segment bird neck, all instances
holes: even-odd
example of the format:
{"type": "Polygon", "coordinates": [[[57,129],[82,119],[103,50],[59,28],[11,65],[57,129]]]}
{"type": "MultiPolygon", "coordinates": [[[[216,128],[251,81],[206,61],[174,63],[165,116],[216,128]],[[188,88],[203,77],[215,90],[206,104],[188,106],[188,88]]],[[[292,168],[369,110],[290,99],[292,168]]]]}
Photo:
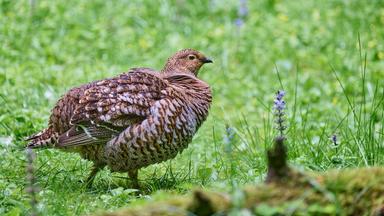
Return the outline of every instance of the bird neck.
{"type": "Polygon", "coordinates": [[[188,68],[176,67],[165,67],[161,70],[161,74],[162,73],[167,76],[181,74],[186,74],[191,75],[195,77],[196,77],[197,73],[194,72],[189,70],[188,68]]]}
{"type": "Polygon", "coordinates": [[[168,75],[179,74],[187,74],[196,76],[198,71],[192,71],[189,67],[178,64],[173,60],[171,59],[172,60],[168,60],[161,71],[163,73],[168,75]]]}

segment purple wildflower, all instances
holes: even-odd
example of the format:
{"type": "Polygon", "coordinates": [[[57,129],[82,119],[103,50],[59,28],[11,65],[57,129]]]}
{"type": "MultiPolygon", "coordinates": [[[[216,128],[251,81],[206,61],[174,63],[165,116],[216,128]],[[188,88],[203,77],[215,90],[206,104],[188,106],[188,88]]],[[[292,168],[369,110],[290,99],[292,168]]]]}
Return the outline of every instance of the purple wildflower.
{"type": "Polygon", "coordinates": [[[331,139],[331,140],[333,144],[333,148],[335,148],[336,152],[337,155],[338,151],[338,138],[336,134],[333,134],[330,139],[331,139]]]}
{"type": "Polygon", "coordinates": [[[337,146],[338,145],[337,140],[337,135],[335,134],[333,134],[331,138],[332,142],[334,145],[335,146],[337,146]]]}
{"type": "Polygon", "coordinates": [[[244,19],[248,14],[247,0],[239,0],[238,15],[237,19],[235,20],[235,24],[237,27],[241,27],[244,23],[244,19]]]}
{"type": "Polygon", "coordinates": [[[285,119],[285,115],[284,111],[286,107],[286,104],[283,98],[285,94],[285,92],[281,90],[280,90],[276,93],[276,97],[274,101],[274,105],[273,109],[275,110],[275,113],[277,128],[280,134],[280,136],[283,136],[284,132],[284,131],[286,128],[285,124],[284,126],[285,119]]]}
{"type": "Polygon", "coordinates": [[[334,164],[338,164],[342,163],[342,158],[336,155],[338,155],[339,142],[338,144],[338,138],[336,134],[333,134],[330,138],[331,141],[333,145],[332,148],[336,149],[335,150],[336,156],[332,157],[332,161],[334,164]]]}
{"type": "Polygon", "coordinates": [[[224,142],[225,144],[229,144],[233,141],[235,133],[235,130],[231,127],[228,125],[226,125],[226,127],[225,131],[226,129],[225,133],[226,131],[224,138],[224,142]]]}
{"type": "Polygon", "coordinates": [[[235,21],[235,23],[237,27],[241,27],[244,23],[244,22],[241,18],[237,18],[235,21]]]}
{"type": "Polygon", "coordinates": [[[239,2],[238,15],[239,17],[243,17],[247,16],[248,12],[247,4],[247,0],[239,0],[239,2]]]}

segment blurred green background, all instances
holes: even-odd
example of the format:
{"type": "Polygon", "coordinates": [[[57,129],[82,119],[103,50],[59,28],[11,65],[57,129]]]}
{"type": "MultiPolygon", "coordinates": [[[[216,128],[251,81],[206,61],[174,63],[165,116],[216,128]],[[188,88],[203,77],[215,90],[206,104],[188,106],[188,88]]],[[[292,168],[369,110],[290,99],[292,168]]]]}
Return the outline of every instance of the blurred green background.
{"type": "Polygon", "coordinates": [[[135,196],[131,190],[125,188],[125,174],[110,173],[107,169],[99,175],[92,190],[86,190],[80,181],[88,175],[90,164],[76,155],[53,150],[38,150],[35,164],[37,181],[40,188],[38,209],[43,213],[61,215],[90,213],[95,211],[129,206],[131,201],[139,199],[141,204],[153,196],[161,199],[172,193],[183,193],[196,186],[226,190],[262,180],[266,170],[265,153],[275,135],[272,105],[276,91],[283,88],[286,92],[289,158],[292,163],[305,169],[318,170],[383,164],[384,146],[383,112],[384,108],[384,2],[380,0],[332,0],[326,1],[304,0],[291,1],[275,0],[218,0],[104,1],[68,0],[64,1],[20,0],[0,0],[0,214],[19,215],[29,211],[28,196],[25,192],[25,160],[22,138],[45,127],[51,109],[59,97],[72,87],[94,80],[118,75],[132,67],[149,67],[160,69],[170,55],[183,48],[195,48],[214,59],[214,64],[204,66],[199,76],[211,85],[214,96],[209,118],[199,131],[189,148],[173,160],[144,169],[139,177],[150,192],[140,197],[135,196]],[[337,146],[328,139],[334,134],[338,136],[337,146]]]}

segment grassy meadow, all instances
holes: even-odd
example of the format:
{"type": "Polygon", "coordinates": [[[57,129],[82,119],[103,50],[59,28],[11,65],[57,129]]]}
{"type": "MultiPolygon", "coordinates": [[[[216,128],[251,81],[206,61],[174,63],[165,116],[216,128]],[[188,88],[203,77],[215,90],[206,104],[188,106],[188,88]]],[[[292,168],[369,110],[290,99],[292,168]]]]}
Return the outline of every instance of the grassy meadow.
{"type": "Polygon", "coordinates": [[[264,180],[266,170],[266,152],[276,135],[273,106],[275,93],[282,88],[286,93],[286,132],[290,163],[305,170],[321,171],[351,167],[379,166],[384,164],[384,4],[382,0],[331,0],[327,1],[305,0],[288,1],[278,0],[198,0],[194,1],[180,0],[135,0],[97,1],[75,0],[58,1],[36,0],[0,0],[0,215],[26,215],[31,209],[29,196],[26,192],[26,160],[23,138],[46,127],[50,111],[58,98],[72,87],[95,80],[117,75],[133,67],[142,66],[161,69],[166,59],[176,51],[185,48],[195,48],[213,59],[215,64],[204,65],[198,77],[209,83],[213,91],[213,102],[208,119],[199,130],[189,148],[172,160],[143,169],[139,174],[140,182],[147,191],[138,196],[126,186],[127,174],[111,173],[107,168],[99,173],[92,188],[87,190],[81,181],[87,177],[92,163],[83,160],[77,155],[54,150],[37,150],[34,165],[37,184],[39,188],[37,210],[43,215],[78,215],[142,204],[154,199],[162,199],[200,187],[236,193],[236,188],[264,180]],[[337,138],[336,146],[330,139],[334,134],[337,138]]]}

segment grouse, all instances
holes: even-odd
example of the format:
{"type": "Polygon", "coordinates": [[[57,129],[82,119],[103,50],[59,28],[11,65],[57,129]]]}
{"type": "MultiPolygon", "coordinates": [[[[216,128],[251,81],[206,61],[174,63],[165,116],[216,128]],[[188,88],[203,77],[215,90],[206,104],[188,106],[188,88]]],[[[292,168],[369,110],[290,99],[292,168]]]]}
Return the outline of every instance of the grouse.
{"type": "Polygon", "coordinates": [[[213,62],[198,51],[191,49],[180,50],[169,58],[161,71],[156,71],[149,68],[132,68],[127,72],[112,78],[96,81],[71,89],[59,99],[52,111],[47,128],[38,133],[27,138],[29,148],[56,148],[64,151],[80,153],[81,157],[93,162],[93,168],[86,182],[91,185],[97,173],[106,166],[113,172],[127,172],[134,187],[138,187],[138,169],[173,158],[186,148],[201,125],[207,117],[212,99],[211,91],[209,85],[197,77],[200,68],[206,63],[213,62]]]}

